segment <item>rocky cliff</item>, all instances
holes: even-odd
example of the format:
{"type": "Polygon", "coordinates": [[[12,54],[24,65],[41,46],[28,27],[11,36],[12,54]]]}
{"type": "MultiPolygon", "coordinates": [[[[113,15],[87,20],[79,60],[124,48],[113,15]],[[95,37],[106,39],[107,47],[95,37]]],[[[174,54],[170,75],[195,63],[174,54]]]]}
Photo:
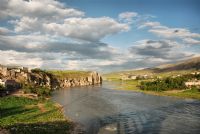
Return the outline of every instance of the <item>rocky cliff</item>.
{"type": "Polygon", "coordinates": [[[79,86],[85,86],[90,85],[101,84],[102,82],[102,77],[96,72],[88,72],[88,74],[84,76],[72,77],[67,76],[65,77],[60,77],[52,73],[42,72],[43,71],[38,72],[34,72],[34,70],[30,75],[30,76],[28,81],[37,85],[43,85],[47,87],[49,87],[53,89],[65,88],[79,86]]]}
{"type": "Polygon", "coordinates": [[[73,87],[78,86],[82,86],[91,85],[100,84],[102,83],[102,79],[100,75],[96,72],[91,72],[87,75],[89,76],[84,77],[72,78],[64,77],[66,78],[58,78],[54,77],[52,87],[53,85],[55,89],[56,87],[57,86],[62,88],[73,87]]]}
{"type": "MultiPolygon", "coordinates": [[[[20,83],[29,84],[31,84],[37,86],[44,86],[53,89],[65,88],[79,86],[93,85],[102,83],[102,77],[96,72],[84,72],[84,75],[79,74],[79,72],[74,72],[76,75],[76,77],[69,75],[65,75],[69,73],[64,73],[66,74],[61,76],[52,72],[45,71],[38,69],[36,69],[29,71],[28,68],[18,67],[7,67],[0,65],[0,79],[4,80],[13,79],[20,83]]],[[[60,74],[62,74],[62,71],[60,71],[60,74]]]]}

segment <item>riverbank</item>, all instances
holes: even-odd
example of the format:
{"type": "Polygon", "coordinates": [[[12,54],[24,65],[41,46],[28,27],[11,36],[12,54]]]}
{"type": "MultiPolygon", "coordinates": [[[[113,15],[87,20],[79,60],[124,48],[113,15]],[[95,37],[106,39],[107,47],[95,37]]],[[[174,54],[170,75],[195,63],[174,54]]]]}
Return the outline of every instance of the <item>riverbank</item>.
{"type": "Polygon", "coordinates": [[[90,134],[121,133],[121,134],[128,133],[163,133],[167,134],[169,133],[173,134],[174,133],[178,134],[187,133],[199,133],[199,127],[200,121],[199,119],[200,101],[195,100],[191,99],[179,99],[171,97],[165,97],[159,96],[149,95],[142,93],[138,93],[133,91],[121,90],[114,90],[116,87],[115,83],[109,82],[104,81],[103,86],[80,87],[82,88],[77,87],[72,89],[66,90],[58,90],[53,93],[52,99],[62,105],[66,116],[72,119],[76,122],[83,125],[86,134],[90,134]]]}
{"type": "Polygon", "coordinates": [[[1,112],[0,119],[0,132],[6,133],[17,134],[15,133],[25,134],[46,133],[50,134],[59,133],[69,133],[73,130],[74,124],[68,119],[64,116],[63,111],[61,106],[57,104],[50,100],[42,99],[33,99],[25,97],[9,96],[5,97],[0,98],[0,108],[1,112]]]}
{"type": "MultiPolygon", "coordinates": [[[[51,101],[50,97],[52,97],[52,92],[57,89],[71,87],[77,87],[90,85],[101,84],[102,82],[101,76],[96,72],[72,71],[56,71],[48,72],[40,69],[36,69],[31,72],[26,72],[28,76],[27,79],[23,78],[20,82],[18,77],[10,77],[16,80],[15,83],[17,83],[17,80],[21,88],[13,86],[10,90],[13,92],[5,93],[4,97],[0,98],[0,133],[6,134],[8,133],[14,134],[18,133],[23,134],[33,134],[37,133],[41,134],[45,133],[46,134],[53,134],[57,133],[61,134],[80,133],[84,131],[80,125],[76,124],[65,117],[63,111],[63,107],[60,105],[51,101]]],[[[8,87],[6,87],[0,90],[6,90],[8,87]]],[[[6,74],[4,77],[7,78],[6,74]]],[[[22,76],[21,74],[18,76],[22,76]]]]}
{"type": "Polygon", "coordinates": [[[139,85],[139,81],[137,80],[128,80],[124,81],[117,79],[109,79],[109,82],[114,82],[117,86],[116,90],[129,90],[133,91],[140,92],[153,95],[164,96],[169,96],[181,98],[187,99],[185,98],[192,99],[196,99],[200,100],[200,92],[196,89],[180,90],[161,91],[150,91],[142,90],[138,87],[139,85]]]}

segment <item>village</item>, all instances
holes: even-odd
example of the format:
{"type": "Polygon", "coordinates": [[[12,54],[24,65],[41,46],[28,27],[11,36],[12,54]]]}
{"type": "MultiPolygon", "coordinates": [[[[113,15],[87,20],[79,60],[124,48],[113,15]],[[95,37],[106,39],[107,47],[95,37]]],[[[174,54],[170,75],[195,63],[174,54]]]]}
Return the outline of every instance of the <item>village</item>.
{"type": "MultiPolygon", "coordinates": [[[[152,73],[150,74],[131,74],[127,73],[125,74],[120,74],[120,78],[122,81],[131,80],[146,80],[153,81],[157,79],[161,79],[164,77],[158,76],[152,73]]],[[[186,83],[185,81],[185,86],[189,88],[194,87],[192,86],[199,87],[200,87],[200,80],[198,79],[192,79],[188,80],[186,83]]],[[[180,77],[183,75],[181,74],[178,74],[170,76],[171,78],[175,78],[180,77]]],[[[189,74],[194,75],[199,75],[200,73],[200,72],[196,71],[193,72],[189,74]]]]}
{"type": "Polygon", "coordinates": [[[1,86],[0,92],[0,96],[4,96],[10,93],[11,92],[15,91],[15,90],[20,88],[22,86],[21,83],[22,80],[27,80],[28,78],[28,77],[30,70],[26,67],[9,66],[6,66],[0,65],[0,88],[1,86]]]}
{"type": "Polygon", "coordinates": [[[146,79],[153,79],[154,77],[151,73],[151,75],[146,74],[140,75],[124,74],[121,74],[121,80],[133,80],[146,79]]]}
{"type": "Polygon", "coordinates": [[[27,92],[31,92],[29,90],[31,89],[33,93],[37,92],[41,92],[38,90],[42,90],[44,88],[49,91],[48,89],[56,90],[56,89],[72,87],[77,86],[85,86],[89,85],[100,84],[102,83],[102,79],[100,75],[96,72],[89,71],[87,72],[77,72],[71,73],[71,76],[67,74],[63,72],[60,72],[60,74],[56,74],[56,70],[55,72],[49,72],[45,70],[37,69],[29,69],[26,67],[10,66],[6,66],[0,65],[0,96],[4,96],[10,94],[10,93],[15,91],[18,89],[27,89],[27,92]],[[75,77],[72,76],[73,74],[75,77]],[[65,74],[67,75],[62,75],[65,74]]]}
{"type": "MultiPolygon", "coordinates": [[[[190,80],[186,82],[185,83],[186,86],[191,88],[193,86],[200,87],[200,80],[196,79],[191,79],[193,80],[190,80]]],[[[200,72],[194,72],[190,74],[194,75],[199,75],[200,73],[200,72]]]]}

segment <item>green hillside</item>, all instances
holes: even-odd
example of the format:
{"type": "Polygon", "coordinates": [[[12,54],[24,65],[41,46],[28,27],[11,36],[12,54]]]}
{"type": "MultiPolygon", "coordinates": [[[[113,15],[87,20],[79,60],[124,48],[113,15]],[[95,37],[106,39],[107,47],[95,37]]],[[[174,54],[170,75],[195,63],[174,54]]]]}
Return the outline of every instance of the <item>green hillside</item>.
{"type": "Polygon", "coordinates": [[[107,79],[117,79],[121,77],[123,75],[142,75],[146,74],[149,75],[162,76],[160,77],[175,75],[181,74],[185,74],[193,72],[197,70],[200,70],[200,57],[196,57],[191,59],[190,59],[178,62],[179,63],[170,64],[166,64],[162,65],[152,68],[143,69],[139,70],[131,70],[125,71],[113,72],[106,74],[102,75],[107,79]]]}

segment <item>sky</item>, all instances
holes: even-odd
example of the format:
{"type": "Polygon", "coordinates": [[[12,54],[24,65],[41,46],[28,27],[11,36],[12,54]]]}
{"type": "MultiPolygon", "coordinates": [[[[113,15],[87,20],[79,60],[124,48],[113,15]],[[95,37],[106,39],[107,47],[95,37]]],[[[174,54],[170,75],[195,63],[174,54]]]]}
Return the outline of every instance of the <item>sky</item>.
{"type": "Polygon", "coordinates": [[[199,56],[200,52],[200,0],[0,0],[0,64],[7,65],[19,65],[34,68],[50,69],[73,70],[93,70],[103,72],[109,72],[123,70],[139,69],[157,66],[163,64],[172,63],[194,57],[199,56]]]}

